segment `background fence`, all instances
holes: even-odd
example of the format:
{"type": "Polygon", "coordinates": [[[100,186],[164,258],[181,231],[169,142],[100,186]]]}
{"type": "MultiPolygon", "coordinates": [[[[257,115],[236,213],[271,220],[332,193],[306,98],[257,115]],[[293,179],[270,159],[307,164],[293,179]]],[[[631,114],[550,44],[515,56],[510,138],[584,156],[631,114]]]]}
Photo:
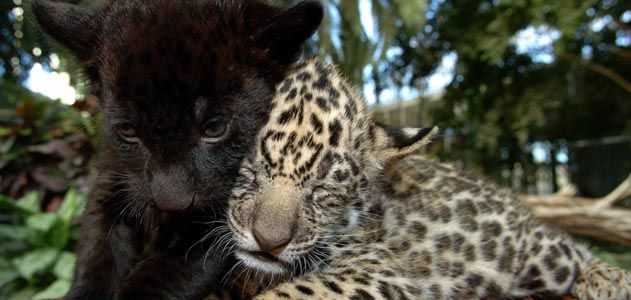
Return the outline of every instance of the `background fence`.
{"type": "MultiPolygon", "coordinates": [[[[496,178],[502,184],[522,193],[542,195],[554,193],[564,186],[572,184],[578,189],[579,195],[587,197],[601,197],[610,192],[631,173],[631,136],[621,135],[589,140],[582,140],[570,142],[563,140],[530,142],[522,150],[526,155],[519,160],[501,163],[496,178]]],[[[438,93],[416,99],[396,102],[392,104],[373,107],[373,113],[378,120],[387,124],[412,127],[433,126],[432,111],[443,106],[442,93],[438,93]]],[[[455,128],[441,128],[443,136],[440,142],[442,151],[447,153],[462,150],[466,145],[462,140],[467,140],[466,130],[455,128]]],[[[502,161],[501,150],[497,161],[502,161]]]]}

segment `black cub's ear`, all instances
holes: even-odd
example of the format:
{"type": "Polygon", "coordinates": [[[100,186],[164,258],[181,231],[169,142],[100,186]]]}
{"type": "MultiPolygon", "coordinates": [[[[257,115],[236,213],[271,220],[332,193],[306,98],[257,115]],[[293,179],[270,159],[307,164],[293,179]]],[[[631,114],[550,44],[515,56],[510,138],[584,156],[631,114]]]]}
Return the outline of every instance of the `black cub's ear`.
{"type": "Polygon", "coordinates": [[[272,18],[267,22],[252,36],[255,42],[268,50],[272,57],[281,63],[290,64],[296,61],[301,51],[302,44],[315,33],[321,22],[323,17],[323,6],[317,1],[303,1],[298,4],[284,11],[272,18]]]}
{"type": "Polygon", "coordinates": [[[57,2],[50,2],[46,0],[32,0],[31,3],[32,10],[39,24],[43,30],[64,46],[69,49],[82,60],[88,60],[94,53],[97,31],[100,26],[96,11],[92,9],[79,6],[67,3],[57,2]]]}

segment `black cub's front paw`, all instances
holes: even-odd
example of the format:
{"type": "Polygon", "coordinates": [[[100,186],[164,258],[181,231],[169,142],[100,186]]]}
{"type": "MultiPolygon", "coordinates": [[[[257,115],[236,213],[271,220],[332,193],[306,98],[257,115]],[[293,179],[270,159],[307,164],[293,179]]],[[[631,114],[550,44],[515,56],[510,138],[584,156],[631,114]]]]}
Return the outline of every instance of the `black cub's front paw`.
{"type": "Polygon", "coordinates": [[[165,254],[148,258],[134,267],[129,275],[123,282],[117,300],[141,300],[180,299],[185,300],[204,299],[217,289],[224,272],[225,263],[223,257],[211,255],[204,257],[204,253],[188,253],[188,255],[173,255],[165,254]]]}
{"type": "Polygon", "coordinates": [[[87,299],[94,300],[111,300],[116,299],[116,295],[114,292],[110,292],[101,290],[93,290],[77,288],[73,288],[64,296],[63,300],[83,300],[87,299]]]}

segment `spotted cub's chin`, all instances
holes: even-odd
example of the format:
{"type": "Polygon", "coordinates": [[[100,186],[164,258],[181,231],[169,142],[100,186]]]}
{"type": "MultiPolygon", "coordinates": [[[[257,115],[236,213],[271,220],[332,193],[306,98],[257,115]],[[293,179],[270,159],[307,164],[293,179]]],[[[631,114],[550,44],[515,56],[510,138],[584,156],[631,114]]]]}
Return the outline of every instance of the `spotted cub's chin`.
{"type": "Polygon", "coordinates": [[[289,272],[290,268],[290,263],[289,263],[269,254],[262,252],[257,252],[238,249],[235,253],[236,258],[242,262],[246,267],[259,271],[276,275],[283,275],[289,272]]]}
{"type": "Polygon", "coordinates": [[[290,277],[310,273],[320,268],[324,261],[327,255],[322,255],[323,251],[314,250],[301,254],[283,254],[279,256],[274,256],[263,252],[246,250],[241,248],[234,252],[236,257],[242,265],[253,270],[275,276],[290,277]]]}

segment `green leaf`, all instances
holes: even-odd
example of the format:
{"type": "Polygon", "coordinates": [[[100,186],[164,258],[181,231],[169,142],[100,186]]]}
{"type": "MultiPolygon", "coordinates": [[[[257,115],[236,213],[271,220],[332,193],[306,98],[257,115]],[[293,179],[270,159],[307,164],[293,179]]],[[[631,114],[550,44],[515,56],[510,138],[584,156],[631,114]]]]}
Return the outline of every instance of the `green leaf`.
{"type": "MultiPolygon", "coordinates": [[[[14,145],[16,140],[17,140],[16,136],[8,136],[10,137],[4,139],[4,141],[0,142],[0,153],[3,153],[5,157],[2,159],[5,161],[9,161],[13,159],[12,157],[8,158],[5,156],[14,156],[10,154],[13,154],[9,151],[12,150],[13,145],[14,145]]],[[[15,151],[11,151],[12,152],[14,152],[15,151]]]]}
{"type": "Polygon", "coordinates": [[[27,241],[31,234],[28,228],[21,226],[16,226],[10,225],[0,224],[0,238],[4,238],[15,241],[27,241]]]}
{"type": "Polygon", "coordinates": [[[32,300],[54,299],[58,299],[64,296],[68,291],[70,289],[71,283],[69,280],[61,279],[56,281],[46,288],[33,296],[32,300]]]}
{"type": "Polygon", "coordinates": [[[66,246],[69,240],[71,231],[71,223],[58,218],[54,224],[51,228],[46,237],[46,243],[62,251],[66,246]]]}
{"type": "Polygon", "coordinates": [[[53,213],[39,213],[29,216],[26,220],[26,227],[33,229],[37,231],[45,233],[49,231],[53,226],[58,219],[57,215],[53,213]]]}
{"type": "Polygon", "coordinates": [[[12,260],[12,262],[21,276],[30,281],[36,273],[39,273],[44,271],[51,267],[56,260],[59,254],[59,250],[52,248],[42,248],[34,250],[12,260]]]}
{"type": "Polygon", "coordinates": [[[20,277],[20,275],[17,271],[13,270],[0,270],[0,288],[7,284],[8,283],[20,277]]]}
{"type": "Polygon", "coordinates": [[[0,270],[8,269],[12,269],[13,267],[13,266],[8,258],[4,257],[0,257],[0,270]]]}
{"type": "Polygon", "coordinates": [[[5,196],[0,195],[0,210],[15,214],[24,216],[32,214],[33,212],[17,204],[17,201],[5,196]]]}
{"type": "Polygon", "coordinates": [[[40,200],[37,192],[31,192],[22,197],[21,199],[17,200],[17,205],[30,212],[34,213],[41,212],[40,204],[40,200]]]}
{"type": "Polygon", "coordinates": [[[57,214],[63,221],[67,222],[71,222],[73,217],[76,216],[78,211],[82,210],[85,204],[86,200],[86,196],[78,194],[74,189],[70,189],[66,194],[62,202],[61,206],[57,212],[57,214]]]}
{"type": "Polygon", "coordinates": [[[425,14],[424,14],[427,5],[426,1],[416,0],[399,1],[398,7],[398,11],[405,25],[409,29],[414,30],[418,30],[425,22],[425,14]]]}
{"type": "Polygon", "coordinates": [[[53,273],[59,278],[71,281],[73,279],[74,269],[76,261],[76,255],[71,252],[64,251],[59,257],[53,269],[53,273]]]}
{"type": "Polygon", "coordinates": [[[20,300],[31,299],[32,296],[37,292],[34,288],[30,287],[24,287],[26,288],[21,288],[16,290],[14,289],[10,294],[9,292],[6,298],[3,299],[10,300],[20,300]]]}
{"type": "Polygon", "coordinates": [[[34,131],[30,128],[26,128],[19,130],[17,133],[20,135],[24,136],[28,136],[32,134],[33,132],[34,131]]]}
{"type": "Polygon", "coordinates": [[[12,133],[12,130],[10,128],[6,127],[0,127],[0,137],[8,136],[8,135],[12,133]]]}
{"type": "Polygon", "coordinates": [[[97,130],[94,125],[95,125],[89,117],[81,117],[80,120],[82,125],[86,132],[89,136],[93,136],[97,134],[97,130]]]}
{"type": "Polygon", "coordinates": [[[597,254],[601,259],[614,267],[620,267],[620,265],[616,258],[610,253],[604,252],[599,252],[601,253],[597,253],[597,254]]]}

